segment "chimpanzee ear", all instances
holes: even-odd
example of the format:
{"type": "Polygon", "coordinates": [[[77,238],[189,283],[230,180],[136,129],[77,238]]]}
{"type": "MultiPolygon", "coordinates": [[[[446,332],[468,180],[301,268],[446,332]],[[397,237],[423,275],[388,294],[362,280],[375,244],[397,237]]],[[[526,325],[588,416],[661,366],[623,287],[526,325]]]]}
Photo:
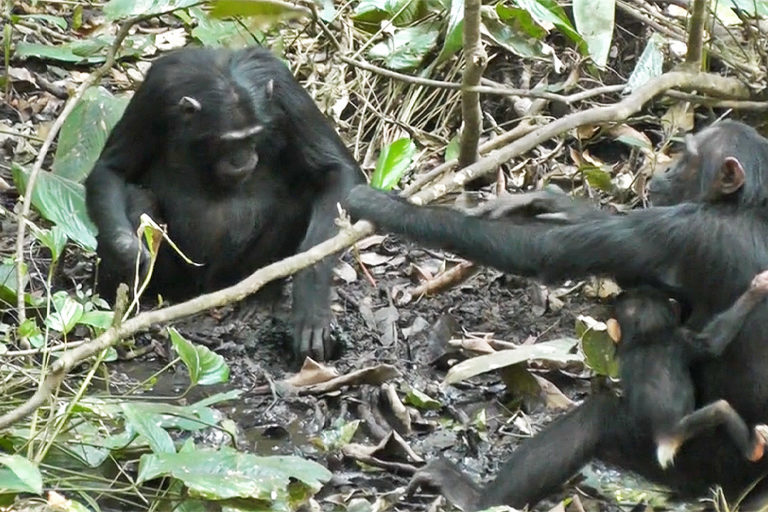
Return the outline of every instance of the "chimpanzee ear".
{"type": "Polygon", "coordinates": [[[179,100],[178,104],[182,111],[186,114],[191,114],[200,111],[202,107],[199,101],[194,98],[188,96],[184,96],[179,100]]]}
{"type": "Polygon", "coordinates": [[[730,156],[725,158],[720,170],[718,178],[720,191],[724,195],[729,195],[735,193],[744,185],[745,179],[745,171],[739,160],[734,157],[730,156]]]}

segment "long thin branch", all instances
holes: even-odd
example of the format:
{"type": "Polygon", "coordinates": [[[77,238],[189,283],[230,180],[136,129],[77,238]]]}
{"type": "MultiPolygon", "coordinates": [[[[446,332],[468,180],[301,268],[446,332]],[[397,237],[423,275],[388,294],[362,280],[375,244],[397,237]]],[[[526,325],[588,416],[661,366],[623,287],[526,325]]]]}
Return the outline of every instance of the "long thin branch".
{"type": "Polygon", "coordinates": [[[460,143],[459,165],[463,167],[474,163],[478,158],[478,146],[482,129],[482,113],[480,103],[480,94],[469,89],[479,84],[487,62],[487,55],[483,47],[480,36],[481,14],[480,16],[481,0],[465,0],[464,9],[463,42],[465,57],[465,67],[462,78],[461,108],[463,125],[460,143]]]}

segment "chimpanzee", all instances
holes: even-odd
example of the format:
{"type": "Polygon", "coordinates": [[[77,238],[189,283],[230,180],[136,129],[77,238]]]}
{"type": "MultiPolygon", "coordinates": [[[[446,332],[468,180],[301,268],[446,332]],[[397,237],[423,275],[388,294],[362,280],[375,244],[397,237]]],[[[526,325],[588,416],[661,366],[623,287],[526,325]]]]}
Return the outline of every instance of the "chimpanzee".
{"type": "MultiPolygon", "coordinates": [[[[690,310],[685,327],[698,332],[717,314],[730,306],[758,272],[768,267],[768,141],[751,128],[738,122],[723,122],[702,131],[689,140],[683,158],[653,185],[650,192],[668,206],[656,206],[619,216],[610,216],[557,226],[528,225],[470,216],[445,208],[419,207],[365,186],[355,187],[346,200],[352,216],[371,220],[382,229],[455,252],[474,261],[514,273],[552,280],[597,274],[613,276],[625,288],[644,284],[666,291],[690,310]]],[[[643,429],[627,410],[626,401],[606,392],[594,395],[520,446],[488,486],[466,499],[468,509],[504,504],[520,507],[533,503],[548,495],[594,457],[640,473],[683,492],[699,494],[715,483],[721,485],[727,496],[735,497],[768,471],[767,457],[756,463],[747,462],[720,428],[701,433],[683,445],[673,467],[662,470],[652,454],[655,450],[652,433],[643,429]]],[[[761,303],[745,318],[742,330],[719,357],[702,359],[691,365],[697,408],[719,399],[725,399],[748,424],[764,423],[768,416],[768,347],[763,334],[768,331],[768,309],[761,303]]],[[[462,474],[452,467],[436,477],[445,476],[447,481],[462,474]]]]}
{"type": "MultiPolygon", "coordinates": [[[[131,282],[138,250],[147,255],[135,233],[138,208],[167,224],[169,235],[184,254],[202,266],[189,265],[165,244],[161,249],[149,289],[172,299],[183,299],[233,284],[262,266],[315,245],[334,234],[337,206],[354,184],[363,182],[359,167],[329,123],[283,63],[264,48],[237,50],[200,48],[179,50],[156,60],[110,136],[86,183],[88,213],[98,227],[98,253],[101,259],[98,289],[110,297],[120,281],[131,282]]],[[[294,349],[297,356],[332,357],[335,348],[328,334],[332,257],[295,275],[293,297],[294,349]]]]}
{"type": "Polygon", "coordinates": [[[657,459],[662,468],[668,467],[682,444],[702,431],[722,424],[746,460],[756,461],[762,458],[765,444],[766,426],[759,425],[752,431],[726,400],[720,399],[695,410],[695,391],[690,372],[691,364],[703,358],[719,356],[741,330],[744,320],[768,293],[768,271],[763,271],[754,278],[748,290],[726,311],[717,315],[700,333],[695,333],[686,328],[678,327],[680,308],[661,291],[645,286],[638,287],[622,293],[614,304],[615,319],[608,320],[619,349],[620,374],[628,409],[639,424],[645,422],[643,429],[650,431],[657,446],[657,459]]]}

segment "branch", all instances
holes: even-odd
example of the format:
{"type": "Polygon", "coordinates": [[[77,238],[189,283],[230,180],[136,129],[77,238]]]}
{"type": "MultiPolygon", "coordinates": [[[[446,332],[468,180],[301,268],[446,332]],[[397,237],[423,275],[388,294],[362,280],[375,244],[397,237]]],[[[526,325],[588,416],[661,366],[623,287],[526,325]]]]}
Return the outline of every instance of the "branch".
{"type": "Polygon", "coordinates": [[[749,98],[749,91],[741,82],[735,79],[707,73],[669,72],[646,83],[620,102],[609,106],[598,107],[567,115],[539,128],[454,174],[448,175],[429,188],[418,193],[410,199],[416,204],[426,204],[451,191],[463,186],[467,182],[490,172],[511,159],[532,149],[543,142],[559,136],[580,126],[623,121],[640,110],[647,102],[670,89],[681,89],[694,90],[721,97],[725,95],[735,98],[749,98]]]}

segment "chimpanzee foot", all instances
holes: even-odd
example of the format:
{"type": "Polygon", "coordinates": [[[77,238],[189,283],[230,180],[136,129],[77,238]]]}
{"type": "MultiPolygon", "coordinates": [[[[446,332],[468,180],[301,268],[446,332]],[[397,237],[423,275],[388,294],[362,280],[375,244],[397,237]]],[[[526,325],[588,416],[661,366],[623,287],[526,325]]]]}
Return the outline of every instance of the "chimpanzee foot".
{"type": "Polygon", "coordinates": [[[674,459],[681,445],[680,440],[673,437],[659,439],[657,442],[657,460],[662,469],[665,469],[674,464],[674,459]]]}
{"type": "Polygon", "coordinates": [[[747,458],[752,462],[756,462],[762,459],[765,451],[765,446],[768,441],[768,425],[763,424],[759,424],[754,427],[754,431],[753,435],[754,439],[753,446],[750,453],[747,458]]]}
{"type": "Polygon", "coordinates": [[[477,510],[480,496],[480,489],[478,485],[462,472],[452,463],[442,458],[438,458],[417,471],[408,485],[407,494],[413,494],[420,486],[427,486],[437,489],[451,503],[465,511],[477,510]]]}

